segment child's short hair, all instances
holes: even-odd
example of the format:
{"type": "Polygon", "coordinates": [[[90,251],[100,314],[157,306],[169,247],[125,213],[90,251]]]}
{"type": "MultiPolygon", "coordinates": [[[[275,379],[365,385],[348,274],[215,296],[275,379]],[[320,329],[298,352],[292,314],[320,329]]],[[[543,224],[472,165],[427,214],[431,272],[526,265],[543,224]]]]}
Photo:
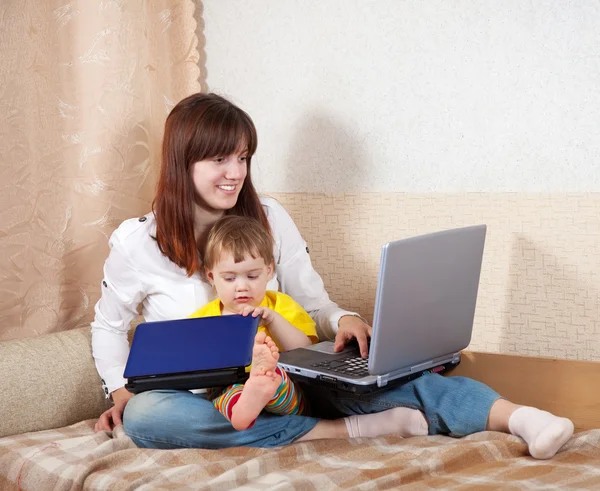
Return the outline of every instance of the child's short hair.
{"type": "Polygon", "coordinates": [[[274,262],[273,249],[274,243],[270,232],[255,218],[229,215],[223,217],[217,221],[209,232],[204,257],[204,267],[211,270],[225,252],[232,255],[235,263],[242,262],[249,254],[253,259],[262,258],[268,266],[274,262]]]}

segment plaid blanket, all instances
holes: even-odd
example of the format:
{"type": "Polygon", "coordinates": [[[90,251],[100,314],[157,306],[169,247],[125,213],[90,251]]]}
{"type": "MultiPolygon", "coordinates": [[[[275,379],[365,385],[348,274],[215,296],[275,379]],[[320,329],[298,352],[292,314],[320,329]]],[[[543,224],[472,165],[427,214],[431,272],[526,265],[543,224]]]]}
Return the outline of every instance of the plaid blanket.
{"type": "Polygon", "coordinates": [[[560,453],[551,461],[537,461],[527,456],[526,447],[517,437],[489,432],[475,434],[459,440],[441,436],[404,439],[397,437],[370,439],[318,441],[295,444],[277,449],[235,448],[215,451],[194,449],[166,450],[138,449],[118,426],[113,434],[105,432],[94,434],[92,421],[85,421],[66,428],[26,434],[0,439],[0,490],[105,490],[156,489],[163,490],[292,489],[296,490],[359,489],[436,489],[455,490],[480,489],[600,489],[600,430],[592,430],[576,434],[560,453]]]}

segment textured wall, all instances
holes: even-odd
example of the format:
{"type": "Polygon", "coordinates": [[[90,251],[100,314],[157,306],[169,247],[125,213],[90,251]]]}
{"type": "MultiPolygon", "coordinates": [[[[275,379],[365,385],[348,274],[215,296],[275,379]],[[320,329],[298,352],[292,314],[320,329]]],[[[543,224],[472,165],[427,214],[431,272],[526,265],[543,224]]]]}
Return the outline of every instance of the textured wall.
{"type": "Polygon", "coordinates": [[[504,0],[413,1],[391,0],[241,0],[225,2],[206,1],[204,10],[208,87],[236,99],[253,117],[259,130],[259,174],[263,190],[282,192],[333,192],[590,191],[600,191],[600,127],[600,2],[588,0],[573,2],[504,0]]]}
{"type": "Polygon", "coordinates": [[[312,257],[336,301],[371,317],[381,244],[389,240],[460,225],[487,223],[489,227],[472,349],[600,361],[599,293],[600,289],[600,90],[600,3],[539,0],[410,2],[397,0],[240,0],[233,2],[204,1],[207,87],[232,98],[251,114],[259,131],[259,147],[253,170],[259,190],[276,196],[289,208],[310,244],[312,257]]]}
{"type": "Polygon", "coordinates": [[[509,193],[425,194],[375,193],[337,194],[296,193],[270,193],[289,210],[307,240],[315,267],[322,275],[332,298],[345,307],[358,310],[371,322],[381,247],[387,241],[453,227],[487,223],[488,230],[471,348],[476,350],[584,360],[600,360],[600,221],[600,194],[540,195],[509,193]]]}

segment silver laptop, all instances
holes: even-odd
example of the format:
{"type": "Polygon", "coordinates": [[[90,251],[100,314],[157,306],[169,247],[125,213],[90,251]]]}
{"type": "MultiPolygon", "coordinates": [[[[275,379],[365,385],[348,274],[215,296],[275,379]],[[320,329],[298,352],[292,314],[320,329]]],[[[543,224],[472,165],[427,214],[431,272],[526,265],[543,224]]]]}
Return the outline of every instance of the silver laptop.
{"type": "Polygon", "coordinates": [[[425,373],[443,371],[460,363],[460,351],[468,346],[471,338],[486,232],[485,224],[438,232],[391,242],[383,245],[368,359],[361,359],[356,345],[346,347],[341,353],[333,353],[333,342],[327,341],[280,354],[279,366],[296,379],[355,393],[370,392],[413,379],[425,373]]]}

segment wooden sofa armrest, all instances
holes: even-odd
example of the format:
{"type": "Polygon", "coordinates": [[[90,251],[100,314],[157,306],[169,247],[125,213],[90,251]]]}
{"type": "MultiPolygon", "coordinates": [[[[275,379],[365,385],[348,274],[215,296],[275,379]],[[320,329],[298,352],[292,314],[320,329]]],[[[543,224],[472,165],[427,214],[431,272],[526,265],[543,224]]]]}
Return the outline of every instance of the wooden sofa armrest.
{"type": "Polygon", "coordinates": [[[91,352],[91,334],[89,327],[44,335],[37,337],[0,342],[0,437],[70,425],[83,420],[95,418],[110,406],[102,391],[100,379],[95,368],[91,352]]]}
{"type": "Polygon", "coordinates": [[[460,365],[447,373],[451,376],[464,376],[483,382],[511,401],[518,404],[534,406],[571,419],[574,423],[577,430],[600,428],[600,363],[535,357],[464,351],[460,365]]]}

